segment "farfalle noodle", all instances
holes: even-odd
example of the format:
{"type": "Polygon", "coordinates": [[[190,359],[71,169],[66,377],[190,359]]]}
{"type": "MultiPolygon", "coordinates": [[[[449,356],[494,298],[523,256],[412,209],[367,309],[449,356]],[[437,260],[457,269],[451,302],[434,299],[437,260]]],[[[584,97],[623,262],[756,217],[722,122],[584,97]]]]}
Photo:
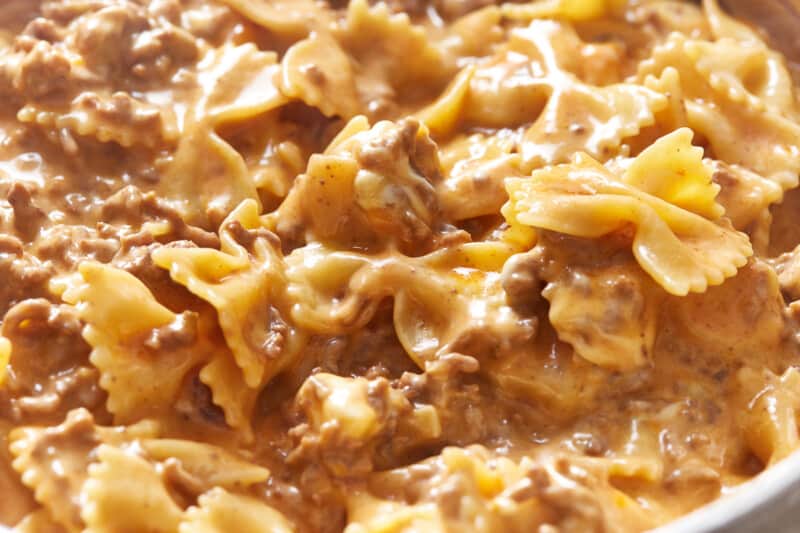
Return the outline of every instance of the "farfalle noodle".
{"type": "Polygon", "coordinates": [[[262,227],[257,214],[257,205],[252,201],[245,201],[221,225],[221,250],[197,248],[163,248],[153,253],[153,260],[163,268],[168,269],[173,279],[187,287],[190,291],[212,304],[217,311],[222,331],[249,388],[258,388],[292,361],[302,340],[298,332],[285,322],[279,308],[269,303],[285,289],[282,267],[283,260],[280,251],[275,249],[277,239],[262,227]]]}
{"type": "MultiPolygon", "coordinates": [[[[691,157],[684,161],[689,167],[659,169],[661,158],[657,156],[648,173],[640,173],[638,165],[646,165],[652,154],[642,153],[620,179],[587,156],[579,155],[574,163],[536,171],[531,178],[517,178],[507,182],[510,199],[504,208],[505,213],[513,214],[518,223],[586,238],[597,238],[622,229],[628,224],[634,224],[633,252],[642,268],[670,293],[684,295],[690,292],[704,292],[709,285],[717,285],[733,275],[753,252],[747,236],[668,202],[672,194],[668,186],[678,177],[688,180],[694,178],[693,188],[681,187],[688,197],[672,199],[696,210],[718,215],[723,209],[713,203],[718,187],[711,183],[709,170],[699,163],[700,173],[692,175],[691,157]]],[[[679,140],[680,131],[661,139],[649,149],[656,154],[677,150],[669,144],[679,140]]],[[[682,150],[694,150],[684,136],[682,150]]],[[[671,158],[679,166],[680,159],[671,158]]]]}
{"type": "Polygon", "coordinates": [[[174,199],[190,219],[203,221],[207,216],[219,224],[220,219],[244,199],[258,200],[255,184],[249,174],[242,156],[218,134],[218,128],[263,114],[286,103],[287,98],[279,89],[280,66],[276,54],[257,50],[254,45],[249,44],[210,51],[198,65],[197,79],[199,98],[187,112],[183,124],[184,134],[172,158],[167,162],[159,193],[174,199]],[[195,184],[198,177],[202,187],[198,192],[195,184]],[[191,196],[185,193],[192,189],[191,196]]]}
{"type": "Polygon", "coordinates": [[[124,271],[97,263],[86,262],[80,266],[80,278],[64,294],[64,299],[77,307],[80,316],[87,324],[82,335],[93,348],[90,360],[101,372],[100,384],[109,394],[107,408],[120,422],[131,423],[144,416],[163,414],[169,411],[187,373],[210,357],[210,353],[197,347],[191,337],[173,346],[163,346],[159,341],[160,332],[171,330],[184,331],[193,317],[189,314],[176,314],[159,303],[141,281],[124,271]],[[136,315],[129,313],[131,306],[136,306],[139,311],[136,315]]]}
{"type": "Polygon", "coordinates": [[[160,477],[147,461],[134,454],[112,446],[100,445],[96,452],[99,462],[89,467],[89,476],[82,490],[83,507],[81,515],[87,526],[85,531],[99,533],[104,531],[127,530],[153,531],[160,533],[170,533],[176,531],[181,519],[182,511],[163,485],[160,477]],[[152,510],[146,513],[136,511],[140,509],[152,510]]]}
{"type": "Polygon", "coordinates": [[[290,533],[295,531],[294,527],[277,511],[255,498],[227,493],[223,489],[217,488],[206,493],[199,498],[199,506],[190,508],[186,513],[186,519],[180,524],[179,533],[221,533],[234,530],[258,533],[290,533]]]}
{"type": "Polygon", "coordinates": [[[440,154],[445,177],[437,186],[437,192],[442,211],[449,219],[459,221],[497,213],[508,198],[502,181],[506,178],[523,175],[519,154],[512,152],[517,138],[513,135],[497,135],[491,136],[478,133],[466,137],[455,139],[440,154]],[[471,201],[463,201],[467,197],[471,201]]]}
{"type": "Polygon", "coordinates": [[[32,489],[38,502],[45,506],[51,518],[68,531],[82,531],[84,527],[81,504],[81,491],[88,476],[89,465],[94,462],[94,450],[104,442],[116,445],[129,442],[136,438],[156,436],[158,426],[148,422],[117,428],[96,427],[92,415],[82,408],[69,413],[61,425],[53,427],[22,427],[14,431],[10,437],[10,449],[15,458],[13,466],[21,475],[23,482],[32,489]]]}
{"type": "Polygon", "coordinates": [[[387,84],[390,90],[400,92],[409,88],[410,84],[435,84],[442,81],[446,64],[441,52],[430,43],[421,27],[414,25],[405,13],[393,14],[385,3],[371,6],[367,0],[352,0],[348,5],[345,23],[340,38],[349,54],[358,62],[364,80],[373,80],[387,84]]]}
{"type": "Polygon", "coordinates": [[[688,126],[707,138],[716,157],[729,163],[738,164],[774,180],[785,189],[796,186],[798,169],[795,163],[800,146],[796,143],[798,125],[783,115],[784,111],[791,111],[795,108],[793,87],[787,86],[790,77],[781,61],[775,59],[760,41],[749,40],[742,43],[727,37],[713,42],[689,39],[681,34],[672,34],[668,40],[653,51],[653,56],[639,65],[638,78],[643,79],[649,75],[663,76],[667,70],[674,69],[679,76],[688,126]],[[732,65],[728,60],[732,46],[737,48],[737,56],[743,62],[738,72],[723,71],[711,65],[716,61],[725,63],[727,70],[732,65]],[[751,55],[739,54],[740,47],[752,50],[751,55]]]}
{"type": "Polygon", "coordinates": [[[319,8],[314,0],[300,0],[300,5],[296,5],[297,0],[282,0],[278,2],[263,0],[222,0],[227,4],[258,24],[282,36],[291,37],[301,37],[306,35],[310,30],[318,25],[323,26],[328,14],[325,10],[319,8]]]}
{"type": "Polygon", "coordinates": [[[350,118],[358,113],[361,107],[356,89],[354,73],[349,57],[334,39],[324,34],[314,34],[308,38],[293,45],[287,52],[282,61],[282,90],[287,95],[301,100],[310,106],[317,107],[326,115],[350,118]]]}

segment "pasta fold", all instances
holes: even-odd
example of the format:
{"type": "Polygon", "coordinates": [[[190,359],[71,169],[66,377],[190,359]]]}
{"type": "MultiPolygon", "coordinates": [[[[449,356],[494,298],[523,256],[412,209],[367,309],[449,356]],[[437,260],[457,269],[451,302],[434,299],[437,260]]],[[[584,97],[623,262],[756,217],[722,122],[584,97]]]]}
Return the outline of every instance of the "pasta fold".
{"type": "Polygon", "coordinates": [[[189,508],[186,512],[186,518],[180,523],[179,533],[225,533],[231,531],[244,531],[256,533],[291,533],[296,530],[288,520],[278,511],[259,500],[248,496],[232,494],[220,488],[215,488],[199,497],[198,506],[189,508]]]}
{"type": "Polygon", "coordinates": [[[711,220],[716,220],[724,214],[724,208],[715,201],[721,187],[712,181],[713,169],[710,162],[703,160],[703,149],[692,145],[693,132],[687,128],[682,128],[661,138],[632,160],[623,177],[626,182],[642,191],[711,220]]]}
{"type": "Polygon", "coordinates": [[[93,349],[89,360],[101,371],[100,386],[108,393],[107,408],[121,424],[134,422],[146,416],[165,415],[171,412],[173,404],[186,375],[195,367],[205,362],[211,355],[207,347],[198,346],[199,338],[194,334],[196,317],[190,313],[175,314],[157,301],[149,290],[139,279],[120,269],[94,262],[83,262],[79,268],[79,275],[62,295],[65,301],[75,306],[81,319],[86,323],[82,334],[93,349]],[[162,340],[173,331],[188,333],[173,343],[166,343],[162,340]]]}
{"type": "Polygon", "coordinates": [[[219,486],[229,488],[236,488],[248,486],[265,481],[271,476],[269,470],[240,458],[235,454],[219,447],[209,444],[180,439],[142,439],[139,444],[146,453],[148,457],[156,461],[165,461],[171,458],[177,459],[184,470],[211,487],[219,486]]]}
{"type": "Polygon", "coordinates": [[[221,250],[202,248],[160,248],[151,255],[157,265],[169,271],[172,278],[209,303],[217,310],[220,327],[249,388],[258,389],[294,360],[303,341],[301,334],[283,319],[284,313],[279,308],[278,297],[287,286],[283,271],[283,259],[274,235],[264,229],[258,215],[258,206],[254,201],[248,200],[239,205],[223,222],[220,232],[221,250]]]}
{"type": "MultiPolygon", "coordinates": [[[[753,252],[747,236],[680,207],[625,182],[629,180],[640,183],[654,193],[678,200],[703,212],[720,213],[722,208],[708,201],[717,189],[701,173],[695,176],[698,189],[693,194],[671,191],[667,187],[678,177],[689,176],[688,169],[681,168],[678,175],[666,168],[664,174],[656,165],[654,176],[662,176],[661,181],[642,183],[639,165],[644,165],[652,153],[643,154],[645,163],[633,161],[633,173],[626,173],[621,182],[604,167],[585,155],[579,155],[572,164],[551,167],[534,172],[531,178],[518,178],[507,180],[506,185],[510,199],[502,210],[508,221],[585,238],[596,238],[633,226],[632,250],[641,267],[670,294],[683,295],[692,292],[704,292],[709,285],[717,285],[734,275],[753,252]]],[[[664,138],[660,147],[678,138],[664,138]]]]}
{"type": "Polygon", "coordinates": [[[81,515],[86,524],[86,533],[103,533],[119,531],[149,531],[157,533],[173,533],[177,531],[183,512],[165,488],[159,475],[145,459],[117,447],[101,444],[96,451],[98,462],[89,466],[89,476],[81,491],[82,508],[81,515]]]}
{"type": "Polygon", "coordinates": [[[81,532],[83,527],[81,491],[87,479],[89,466],[94,460],[94,451],[103,442],[119,446],[136,438],[154,437],[158,431],[158,426],[148,421],[126,427],[108,428],[96,426],[92,415],[83,408],[70,412],[62,425],[51,427],[24,427],[16,429],[10,436],[10,450],[14,458],[13,467],[20,473],[24,484],[32,489],[36,500],[45,507],[53,520],[69,532],[81,532]]]}
{"type": "Polygon", "coordinates": [[[293,98],[297,98],[310,106],[319,108],[322,113],[328,116],[337,116],[348,119],[358,114],[361,108],[356,88],[354,71],[348,56],[331,36],[320,33],[316,33],[295,44],[288,50],[281,63],[282,80],[281,87],[283,93],[293,98]]]}
{"type": "Polygon", "coordinates": [[[737,164],[775,181],[785,190],[795,187],[798,181],[800,145],[797,140],[800,136],[800,127],[783,113],[794,114],[795,105],[793,87],[789,84],[790,76],[783,63],[768,54],[765,45],[759,41],[735,42],[728,38],[712,42],[689,39],[681,34],[672,34],[663,45],[656,46],[651,58],[641,63],[636,77],[643,81],[649,76],[662,76],[673,69],[679,79],[688,126],[708,140],[716,158],[732,164],[737,164]],[[732,45],[736,47],[736,62],[730,61],[732,45]]]}
{"type": "Polygon", "coordinates": [[[445,59],[440,51],[431,44],[422,28],[413,24],[406,13],[393,14],[385,3],[371,6],[367,0],[350,0],[347,9],[346,18],[338,36],[346,50],[360,63],[364,78],[386,83],[391,91],[400,91],[414,84],[435,84],[445,75],[445,59]]]}
{"type": "MultiPolygon", "coordinates": [[[[550,20],[533,20],[528,27],[515,29],[510,34],[508,43],[489,59],[478,63],[471,77],[469,92],[461,104],[463,121],[484,126],[528,124],[520,143],[520,151],[524,167],[528,171],[546,164],[564,163],[577,151],[583,151],[603,161],[624,152],[623,143],[637,136],[646,128],[656,124],[656,115],[667,108],[668,100],[665,95],[640,84],[626,82],[620,83],[606,72],[614,69],[610,64],[604,73],[609,80],[596,81],[598,74],[585,67],[578,59],[595,45],[589,45],[580,40],[574,29],[563,23],[550,20]]],[[[450,108],[462,102],[452,97],[450,108]]]]}
{"type": "Polygon", "coordinates": [[[184,133],[174,154],[163,163],[164,178],[159,181],[159,192],[170,199],[184,211],[189,221],[201,222],[209,220],[216,225],[236,206],[245,199],[258,200],[255,184],[241,155],[219,135],[218,130],[225,126],[261,115],[287,103],[288,99],[279,89],[280,66],[275,53],[259,51],[252,43],[238,46],[227,46],[208,52],[198,65],[196,102],[186,113],[182,129],[184,133]]]}
{"type": "Polygon", "coordinates": [[[320,26],[324,27],[329,20],[329,12],[319,9],[314,0],[245,0],[224,0],[222,1],[257,24],[284,37],[301,37],[305,35],[313,28],[320,26]]]}

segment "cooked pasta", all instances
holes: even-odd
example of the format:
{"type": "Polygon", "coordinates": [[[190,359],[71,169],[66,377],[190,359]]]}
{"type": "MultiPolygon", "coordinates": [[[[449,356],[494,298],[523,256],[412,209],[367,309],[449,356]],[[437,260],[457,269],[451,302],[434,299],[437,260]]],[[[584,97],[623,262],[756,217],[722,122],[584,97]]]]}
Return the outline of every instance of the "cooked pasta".
{"type": "Polygon", "coordinates": [[[7,0],[0,3],[0,420],[0,523],[22,533],[185,533],[638,532],[661,526],[730,492],[800,448],[800,187],[800,70],[776,50],[775,36],[731,15],[713,0],[7,0]]]}

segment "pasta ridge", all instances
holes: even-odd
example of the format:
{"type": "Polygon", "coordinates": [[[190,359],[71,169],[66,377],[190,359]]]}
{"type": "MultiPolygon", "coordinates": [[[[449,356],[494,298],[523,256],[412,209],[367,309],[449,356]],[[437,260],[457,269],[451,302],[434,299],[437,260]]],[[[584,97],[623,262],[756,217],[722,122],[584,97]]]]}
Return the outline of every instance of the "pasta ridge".
{"type": "MultiPolygon", "coordinates": [[[[711,52],[718,43],[701,43],[692,41],[680,34],[671,34],[665,43],[655,48],[651,58],[644,61],[639,65],[637,79],[644,80],[649,75],[662,76],[667,69],[675,69],[678,73],[682,90],[688,126],[708,139],[716,157],[731,163],[739,164],[779,183],[785,191],[797,186],[800,167],[797,162],[800,146],[797,142],[800,126],[775,111],[773,106],[751,105],[755,95],[751,98],[737,97],[730,99],[728,93],[721,93],[711,88],[711,83],[699,69],[687,49],[696,48],[693,53],[698,54],[697,47],[707,46],[711,52]],[[749,144],[759,146],[759,150],[742,150],[740,145],[747,136],[749,144]],[[710,102],[708,94],[716,95],[710,102]]],[[[711,61],[712,54],[697,55],[697,60],[711,61]]],[[[729,54],[723,54],[719,60],[724,61],[729,54]]]]}
{"type": "Polygon", "coordinates": [[[95,425],[92,415],[83,408],[69,412],[62,425],[47,428],[33,427],[18,428],[10,437],[10,450],[14,458],[13,467],[21,474],[23,482],[33,490],[36,498],[49,512],[54,520],[68,531],[83,531],[84,525],[80,508],[81,500],[79,495],[88,475],[87,470],[95,460],[93,454],[95,449],[104,442],[117,445],[138,437],[154,436],[157,430],[154,424],[147,422],[121,428],[103,428],[95,425]],[[66,473],[58,458],[68,457],[76,462],[69,464],[70,471],[66,473]],[[76,440],[71,438],[76,435],[81,438],[76,440]]]}
{"type": "Polygon", "coordinates": [[[294,527],[276,510],[260,501],[251,497],[228,493],[224,489],[214,488],[199,497],[197,506],[193,506],[188,509],[177,531],[181,533],[219,533],[230,530],[249,531],[256,533],[289,533],[295,531],[294,527]]]}
{"type": "Polygon", "coordinates": [[[62,296],[65,301],[75,306],[80,316],[86,323],[82,334],[93,349],[89,359],[101,372],[100,385],[108,394],[107,407],[117,420],[128,423],[137,421],[145,414],[166,414],[171,411],[173,402],[186,375],[209,358],[209,350],[196,347],[197,338],[193,336],[181,341],[175,347],[162,342],[160,336],[170,330],[183,330],[195,317],[189,313],[176,314],[157,302],[148,288],[137,278],[122,270],[98,263],[84,262],[79,267],[79,274],[62,296]],[[140,311],[134,315],[128,312],[133,305],[140,311]],[[143,375],[148,375],[145,386],[140,381],[143,375]]]}
{"type": "Polygon", "coordinates": [[[161,533],[171,533],[177,530],[183,513],[162,484],[160,477],[146,460],[133,453],[102,443],[97,450],[98,462],[88,466],[88,477],[81,491],[82,507],[81,516],[86,524],[85,532],[98,533],[111,529],[134,528],[141,531],[153,531],[161,533]],[[137,512],[141,509],[154,509],[149,513],[137,512]]]}

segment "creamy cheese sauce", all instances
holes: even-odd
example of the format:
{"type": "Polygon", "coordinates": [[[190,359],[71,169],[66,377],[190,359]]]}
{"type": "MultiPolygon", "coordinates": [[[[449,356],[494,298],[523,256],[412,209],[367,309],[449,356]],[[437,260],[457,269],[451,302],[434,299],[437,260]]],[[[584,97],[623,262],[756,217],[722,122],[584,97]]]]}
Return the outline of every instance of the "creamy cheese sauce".
{"type": "Polygon", "coordinates": [[[234,531],[383,533],[421,531],[641,531],[662,525],[736,488],[797,449],[800,382],[798,345],[800,116],[793,67],[753,28],[727,15],[715,2],[576,0],[504,3],[487,0],[5,0],[0,9],[0,523],[28,532],[234,531]]]}

